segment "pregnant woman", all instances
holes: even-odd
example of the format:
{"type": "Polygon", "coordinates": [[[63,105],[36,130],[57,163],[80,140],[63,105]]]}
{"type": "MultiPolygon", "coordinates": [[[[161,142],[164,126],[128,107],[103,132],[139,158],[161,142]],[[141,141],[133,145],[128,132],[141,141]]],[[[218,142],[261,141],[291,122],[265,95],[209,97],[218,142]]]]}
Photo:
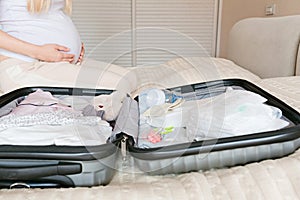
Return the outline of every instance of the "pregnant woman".
{"type": "Polygon", "coordinates": [[[0,3],[0,22],[2,29],[0,32],[0,48],[1,61],[8,57],[15,58],[26,61],[31,62],[35,60],[50,62],[67,61],[67,62],[76,63],[81,61],[80,55],[81,51],[83,57],[83,49],[81,45],[80,37],[73,23],[68,15],[71,13],[72,0],[2,0],[0,3]]]}
{"type": "Polygon", "coordinates": [[[0,90],[4,93],[20,87],[31,86],[44,86],[93,87],[115,89],[117,85],[125,85],[120,83],[121,79],[129,71],[122,67],[89,59],[83,60],[84,49],[77,30],[69,16],[72,9],[72,0],[0,0],[0,90]]]}

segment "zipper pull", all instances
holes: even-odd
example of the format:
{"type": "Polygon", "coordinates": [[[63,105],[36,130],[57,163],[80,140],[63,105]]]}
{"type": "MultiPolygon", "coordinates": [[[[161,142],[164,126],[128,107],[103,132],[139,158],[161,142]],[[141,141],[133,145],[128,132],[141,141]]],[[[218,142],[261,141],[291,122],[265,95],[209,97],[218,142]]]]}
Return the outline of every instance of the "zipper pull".
{"type": "Polygon", "coordinates": [[[128,137],[124,135],[121,141],[121,153],[123,160],[126,160],[127,150],[127,143],[128,137]]]}

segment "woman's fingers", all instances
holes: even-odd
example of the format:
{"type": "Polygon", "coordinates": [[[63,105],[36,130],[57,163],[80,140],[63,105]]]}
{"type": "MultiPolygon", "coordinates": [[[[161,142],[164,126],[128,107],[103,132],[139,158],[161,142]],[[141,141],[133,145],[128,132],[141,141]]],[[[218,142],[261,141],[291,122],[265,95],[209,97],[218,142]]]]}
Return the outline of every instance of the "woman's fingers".
{"type": "Polygon", "coordinates": [[[76,64],[81,64],[81,63],[83,60],[85,52],[84,44],[82,42],[81,50],[78,60],[77,59],[76,64]]]}
{"type": "Polygon", "coordinates": [[[64,46],[58,45],[57,44],[55,48],[59,51],[68,52],[71,50],[69,48],[64,46]]]}
{"type": "Polygon", "coordinates": [[[74,59],[75,55],[73,54],[67,54],[63,53],[63,59],[74,59]]]}
{"type": "Polygon", "coordinates": [[[57,47],[55,47],[59,54],[58,57],[57,61],[62,61],[71,62],[69,63],[73,62],[75,55],[73,54],[69,54],[64,52],[69,52],[70,49],[66,47],[58,45],[55,46],[57,47]]]}
{"type": "Polygon", "coordinates": [[[59,62],[63,61],[64,62],[68,62],[73,63],[75,58],[75,55],[69,53],[70,49],[67,47],[61,45],[55,44],[47,44],[39,46],[39,47],[37,55],[39,55],[35,58],[37,58],[41,61],[50,62],[59,62]]]}
{"type": "Polygon", "coordinates": [[[74,60],[75,55],[73,54],[68,54],[62,53],[62,59],[60,60],[65,61],[72,63],[74,60]]]}

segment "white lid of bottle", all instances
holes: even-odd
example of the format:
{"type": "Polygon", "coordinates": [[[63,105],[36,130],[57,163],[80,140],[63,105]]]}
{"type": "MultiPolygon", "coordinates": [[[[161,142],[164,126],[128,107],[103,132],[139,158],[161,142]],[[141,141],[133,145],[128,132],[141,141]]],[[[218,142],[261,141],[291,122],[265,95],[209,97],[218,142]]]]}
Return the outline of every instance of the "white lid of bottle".
{"type": "Polygon", "coordinates": [[[151,107],[155,105],[160,105],[165,103],[165,95],[163,91],[159,89],[152,89],[148,90],[146,98],[146,103],[148,107],[151,107]]]}

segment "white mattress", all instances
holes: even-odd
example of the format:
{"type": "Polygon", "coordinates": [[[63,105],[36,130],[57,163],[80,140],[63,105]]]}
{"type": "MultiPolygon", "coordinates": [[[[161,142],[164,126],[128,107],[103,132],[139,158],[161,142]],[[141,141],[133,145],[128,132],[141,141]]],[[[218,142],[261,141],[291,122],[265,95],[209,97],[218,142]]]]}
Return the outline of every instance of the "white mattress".
{"type": "MultiPolygon", "coordinates": [[[[0,190],[0,195],[2,199],[54,199],[58,200],[91,199],[121,199],[125,200],[150,199],[240,199],[300,199],[300,150],[299,150],[291,155],[283,158],[271,160],[267,160],[242,166],[238,166],[230,168],[198,172],[186,173],[178,175],[173,174],[162,176],[148,176],[140,173],[135,166],[129,163],[120,166],[118,171],[111,182],[106,186],[101,186],[90,188],[49,189],[40,189],[28,190],[24,189],[10,190],[0,190]]],[[[260,80],[246,71],[233,66],[233,68],[221,68],[225,77],[242,77],[257,83],[300,111],[300,78],[298,77],[260,80]]]]}
{"type": "Polygon", "coordinates": [[[300,112],[300,76],[292,76],[290,77],[285,77],[275,78],[263,79],[260,83],[260,85],[272,94],[283,100],[285,102],[294,108],[299,112],[300,112]]]}
{"type": "Polygon", "coordinates": [[[146,67],[134,68],[132,70],[135,74],[136,90],[132,92],[132,96],[136,96],[142,90],[152,87],[163,87],[168,88],[175,87],[183,85],[187,85],[195,83],[211,81],[215,80],[224,79],[241,78],[253,82],[259,82],[260,78],[252,73],[236,65],[231,61],[224,59],[219,58],[199,57],[194,57],[190,58],[181,58],[172,60],[162,65],[150,67],[146,67]]]}

